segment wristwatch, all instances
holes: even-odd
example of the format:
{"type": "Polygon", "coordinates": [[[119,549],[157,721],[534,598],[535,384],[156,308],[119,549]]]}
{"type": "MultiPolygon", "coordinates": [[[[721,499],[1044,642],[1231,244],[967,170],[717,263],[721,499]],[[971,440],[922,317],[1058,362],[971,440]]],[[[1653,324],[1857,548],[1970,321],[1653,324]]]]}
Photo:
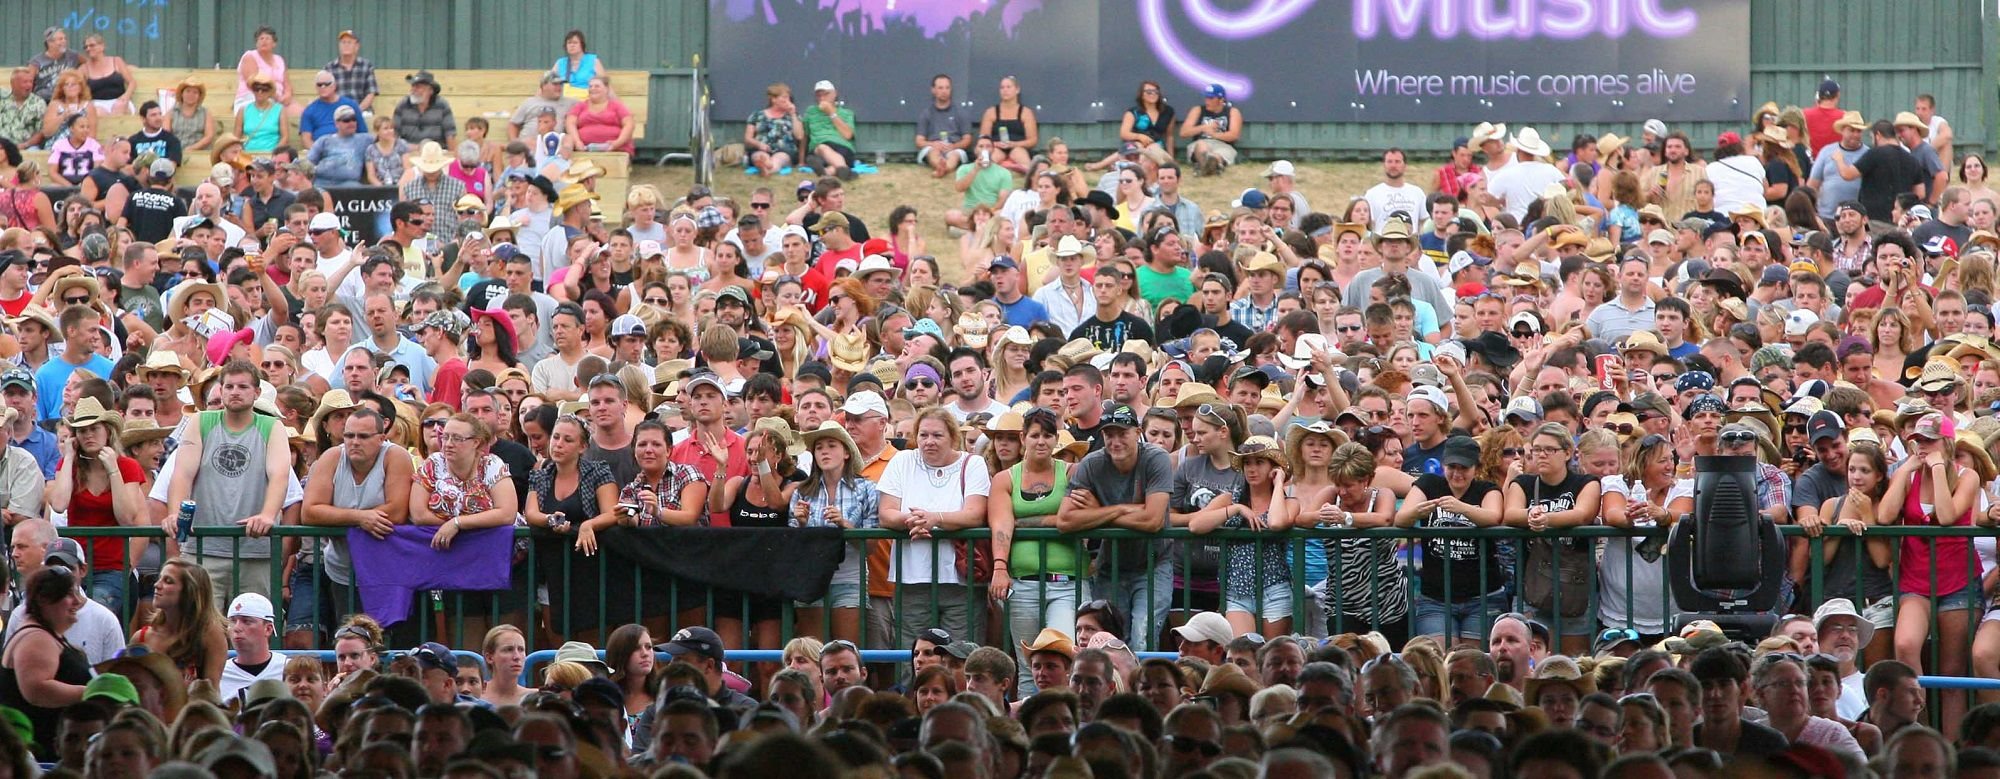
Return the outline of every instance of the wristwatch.
{"type": "Polygon", "coordinates": [[[1354,518],[1352,512],[1343,510],[1342,515],[1342,526],[1346,528],[1352,528],[1354,525],[1354,518]]]}

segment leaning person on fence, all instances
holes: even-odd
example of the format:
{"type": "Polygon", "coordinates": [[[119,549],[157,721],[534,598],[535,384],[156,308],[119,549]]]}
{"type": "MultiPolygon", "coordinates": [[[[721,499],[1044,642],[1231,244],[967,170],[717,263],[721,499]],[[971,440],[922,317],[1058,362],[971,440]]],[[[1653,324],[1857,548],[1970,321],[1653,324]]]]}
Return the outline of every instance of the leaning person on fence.
{"type": "MultiPolygon", "coordinates": [[[[1509,526],[1526,528],[1536,533],[1590,524],[1598,517],[1601,491],[1598,479],[1572,469],[1570,462],[1575,445],[1568,429],[1557,423],[1544,423],[1529,438],[1523,474],[1509,481],[1504,494],[1504,520],[1509,526]]],[[[1588,637],[1594,628],[1594,617],[1590,612],[1589,569],[1595,564],[1588,539],[1554,539],[1534,538],[1525,542],[1526,552],[1520,567],[1524,581],[1522,597],[1532,617],[1560,625],[1564,654],[1581,653],[1588,649],[1588,637]]]]}
{"type": "MultiPolygon", "coordinates": [[[[378,539],[386,537],[395,526],[409,523],[410,499],[415,467],[407,449],[386,440],[390,424],[372,406],[359,406],[338,418],[339,446],[323,452],[312,466],[305,484],[303,525],[359,528],[378,539]]],[[[346,610],[352,600],[353,575],[351,558],[345,536],[323,539],[317,552],[306,556],[317,564],[318,571],[309,573],[321,594],[316,603],[290,603],[288,613],[316,614],[330,624],[333,616],[346,610]]],[[[312,421],[313,426],[335,422],[325,407],[312,421]]]]}
{"type": "MultiPolygon", "coordinates": [[[[1897,581],[1898,609],[1894,641],[1895,657],[1918,671],[1947,676],[1965,676],[1972,612],[1981,601],[1980,576],[1970,563],[1970,537],[1903,537],[1897,547],[1897,581]],[[1938,655],[1924,652],[1924,645],[1935,637],[1938,655]],[[1931,657],[1937,665],[1926,665],[1931,657]]],[[[1974,524],[1981,485],[1991,480],[1993,467],[1982,451],[1962,453],[1951,417],[1934,411],[1917,419],[1906,440],[1913,452],[1889,474],[1887,491],[1877,506],[1877,524],[1925,527],[1969,527],[1974,524]],[[1958,462],[1961,457],[1974,457],[1977,469],[1958,462]]],[[[1962,694],[1943,695],[1945,721],[1956,721],[1966,704],[1962,694]]]]}
{"type": "MultiPolygon", "coordinates": [[[[1105,447],[1086,455],[1070,473],[1071,490],[1058,513],[1056,528],[1067,533],[1109,528],[1157,535],[1167,524],[1168,503],[1173,486],[1173,470],[1167,452],[1141,439],[1138,420],[1129,405],[1109,403],[1099,415],[1099,432],[1105,447]]],[[[1168,544],[1150,540],[1102,541],[1091,566],[1093,597],[1110,600],[1121,612],[1131,615],[1131,634],[1127,644],[1144,651],[1157,641],[1172,597],[1173,563],[1168,544]]]]}
{"type": "Polygon", "coordinates": [[[922,626],[939,625],[956,636],[973,636],[970,603],[961,585],[960,554],[954,543],[933,540],[932,532],[984,528],[991,480],[982,459],[966,454],[961,429],[945,407],[931,407],[918,412],[915,423],[917,449],[896,454],[881,475],[880,526],[908,534],[909,539],[897,542],[889,568],[889,580],[897,584],[899,602],[895,627],[898,644],[913,644],[922,626]]]}
{"type": "MultiPolygon", "coordinates": [[[[1500,564],[1488,556],[1489,543],[1475,538],[1427,538],[1422,541],[1424,564],[1419,571],[1419,590],[1413,634],[1433,637],[1442,645],[1475,646],[1487,633],[1489,619],[1512,609],[1505,588],[1507,575],[1500,564]]],[[[1398,527],[1452,528],[1467,529],[1500,525],[1503,494],[1499,485],[1474,477],[1481,458],[1480,444],[1471,437],[1455,436],[1445,440],[1441,454],[1443,474],[1421,474],[1396,515],[1398,527]]]]}
{"type": "MultiPolygon", "coordinates": [[[[837,527],[845,529],[865,529],[879,527],[879,493],[875,484],[858,473],[862,457],[850,434],[836,421],[828,420],[800,436],[813,465],[792,498],[790,521],[796,527],[837,527]]],[[[817,632],[817,626],[830,625],[829,637],[855,641],[860,637],[860,609],[863,600],[862,571],[866,563],[866,544],[852,542],[829,584],[825,599],[809,604],[798,604],[797,622],[807,632],[817,632]],[[821,610],[830,610],[830,615],[821,616],[821,610]]]]}
{"type": "Polygon", "coordinates": [[[288,487],[297,480],[291,469],[290,450],[280,421],[252,410],[260,383],[258,370],[248,362],[233,361],[221,368],[219,379],[223,408],[202,411],[186,429],[168,469],[156,484],[154,498],[165,498],[155,511],[169,535],[166,549],[207,568],[219,602],[242,592],[253,592],[268,596],[273,590],[270,565],[271,545],[268,535],[288,501],[288,487]],[[193,527],[243,529],[246,539],[225,537],[193,539],[192,550],[179,550],[175,520],[185,501],[194,502],[193,527]]]}

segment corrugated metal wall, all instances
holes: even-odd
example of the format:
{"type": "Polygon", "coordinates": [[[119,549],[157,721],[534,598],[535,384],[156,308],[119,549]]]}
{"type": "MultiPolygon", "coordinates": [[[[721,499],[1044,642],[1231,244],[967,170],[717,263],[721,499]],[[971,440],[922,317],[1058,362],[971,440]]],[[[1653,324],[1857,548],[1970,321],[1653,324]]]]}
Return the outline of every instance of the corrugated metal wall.
{"type": "MultiPolygon", "coordinates": [[[[652,71],[648,147],[683,148],[692,128],[693,70],[706,47],[706,0],[608,0],[547,4],[464,0],[0,0],[18,34],[0,38],[0,61],[23,62],[39,50],[38,29],[52,24],[70,29],[76,48],[84,32],[103,32],[113,51],[141,66],[230,67],[249,45],[255,28],[269,24],[281,33],[280,49],[292,62],[310,66],[332,58],[336,31],[353,28],[365,38],[365,54],[384,67],[541,68],[556,59],[563,31],[581,28],[612,67],[652,71]]],[[[1995,25],[1979,0],[1938,0],[1898,5],[1886,14],[1878,0],[1751,0],[1752,93],[1757,101],[1808,104],[1820,79],[1830,74],[1844,84],[1844,103],[1873,119],[1907,109],[1916,93],[1934,93],[1964,147],[1992,148],[1996,120],[1995,25]]],[[[1463,123],[1424,125],[1380,123],[1293,123],[1261,121],[1251,104],[1245,148],[1305,157],[1363,157],[1390,146],[1440,150],[1469,129],[1463,123]]],[[[905,151],[913,128],[905,122],[869,122],[861,116],[863,146],[905,151]]],[[[1112,125],[1052,125],[1045,129],[1084,149],[1112,146],[1112,125]]],[[[1703,123],[1683,128],[1700,141],[1739,124],[1703,123]]],[[[1551,138],[1568,138],[1577,128],[1559,125],[1540,127],[1551,138]]],[[[717,127],[719,137],[732,139],[741,133],[733,119],[717,127]]]]}

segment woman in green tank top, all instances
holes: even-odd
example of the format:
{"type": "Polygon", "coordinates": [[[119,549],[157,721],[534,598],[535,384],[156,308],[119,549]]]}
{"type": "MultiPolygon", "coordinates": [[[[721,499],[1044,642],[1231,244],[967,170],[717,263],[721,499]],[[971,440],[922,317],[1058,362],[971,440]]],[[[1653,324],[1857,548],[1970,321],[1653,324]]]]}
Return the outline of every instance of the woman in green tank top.
{"type": "MultiPolygon", "coordinates": [[[[1005,605],[1010,631],[1016,639],[1026,639],[1051,626],[1073,636],[1082,569],[1076,543],[1070,540],[1014,540],[1015,528],[1054,527],[1057,512],[1068,489],[1068,465],[1053,458],[1061,428],[1058,416],[1047,408],[1035,408],[1022,417],[1022,461],[994,477],[989,505],[989,522],[996,556],[990,590],[991,598],[1005,605]]],[[[1015,641],[1022,695],[1032,695],[1033,683],[1027,672],[1028,660],[1015,641]]]]}

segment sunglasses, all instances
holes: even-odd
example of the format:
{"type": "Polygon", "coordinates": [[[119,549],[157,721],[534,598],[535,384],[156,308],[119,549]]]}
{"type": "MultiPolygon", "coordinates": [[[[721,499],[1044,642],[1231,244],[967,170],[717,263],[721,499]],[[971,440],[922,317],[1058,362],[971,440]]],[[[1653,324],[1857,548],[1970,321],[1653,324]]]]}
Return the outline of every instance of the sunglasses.
{"type": "Polygon", "coordinates": [[[927,378],[919,377],[906,380],[903,385],[904,389],[928,388],[937,386],[936,382],[927,378]]]}
{"type": "Polygon", "coordinates": [[[1523,447],[1506,447],[1501,450],[1502,455],[1508,457],[1521,457],[1524,453],[1523,447]]]}
{"type": "Polygon", "coordinates": [[[1213,741],[1183,736],[1166,736],[1164,738],[1175,752],[1183,754],[1191,754],[1198,751],[1205,757],[1213,758],[1219,755],[1221,751],[1220,745],[1213,741]]]}
{"type": "Polygon", "coordinates": [[[88,296],[73,297],[65,296],[61,301],[66,305],[87,305],[90,300],[88,296]]]}
{"type": "Polygon", "coordinates": [[[1514,338],[1522,338],[1520,339],[1530,338],[1538,334],[1535,331],[1527,329],[1515,329],[1511,331],[1514,338]]]}
{"type": "Polygon", "coordinates": [[[748,205],[753,210],[767,210],[772,207],[772,203],[766,202],[753,202],[748,205]]]}
{"type": "Polygon", "coordinates": [[[334,86],[334,81],[316,81],[314,86],[323,87],[330,86],[334,86]]]}
{"type": "Polygon", "coordinates": [[[461,215],[474,215],[480,213],[480,209],[474,208],[467,208],[463,209],[458,209],[457,212],[461,215]]]}
{"type": "Polygon", "coordinates": [[[444,418],[434,418],[424,420],[420,423],[420,427],[424,429],[441,429],[447,424],[449,420],[444,418]]]}
{"type": "Polygon", "coordinates": [[[1748,431],[1735,430],[1722,433],[1719,439],[1726,443],[1738,444],[1751,442],[1756,439],[1756,435],[1748,431]]]}

